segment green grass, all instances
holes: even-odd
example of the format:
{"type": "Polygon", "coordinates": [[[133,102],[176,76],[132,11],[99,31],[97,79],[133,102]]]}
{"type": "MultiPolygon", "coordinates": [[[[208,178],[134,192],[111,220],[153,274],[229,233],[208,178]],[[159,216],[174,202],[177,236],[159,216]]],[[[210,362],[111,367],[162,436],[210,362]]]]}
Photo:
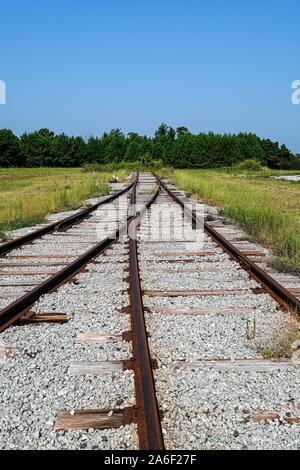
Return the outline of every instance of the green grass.
{"type": "Polygon", "coordinates": [[[281,270],[300,273],[300,183],[286,181],[269,178],[269,176],[276,176],[284,174],[299,174],[299,171],[284,171],[264,169],[260,171],[242,171],[236,168],[228,169],[186,170],[162,169],[159,174],[170,178],[174,184],[200,198],[206,203],[221,206],[221,213],[231,218],[240,224],[247,232],[250,237],[273,249],[278,257],[274,265],[281,270]]]}
{"type": "MultiPolygon", "coordinates": [[[[37,224],[43,222],[46,215],[59,211],[71,210],[80,207],[82,201],[88,198],[108,194],[109,190],[108,182],[113,178],[111,172],[98,172],[88,173],[79,168],[63,169],[65,168],[30,168],[32,169],[23,168],[13,169],[0,169],[0,239],[5,240],[5,232],[14,229],[37,224]]],[[[125,171],[120,170],[115,173],[122,178],[125,176],[125,171]]]]}

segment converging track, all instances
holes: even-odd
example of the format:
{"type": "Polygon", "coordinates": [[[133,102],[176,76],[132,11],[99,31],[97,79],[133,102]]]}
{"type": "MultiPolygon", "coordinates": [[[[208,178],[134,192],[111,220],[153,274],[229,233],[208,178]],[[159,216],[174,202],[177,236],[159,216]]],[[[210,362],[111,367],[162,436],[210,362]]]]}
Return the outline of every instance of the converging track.
{"type": "MultiPolygon", "coordinates": [[[[300,314],[300,300],[269,275],[248,257],[244,254],[204,220],[198,220],[195,214],[191,212],[191,217],[194,223],[198,223],[203,224],[203,227],[206,233],[225,251],[247,271],[251,276],[254,279],[261,283],[266,292],[270,293],[283,307],[291,307],[296,313],[300,314]]],[[[161,179],[157,177],[157,179],[160,184],[177,203],[183,208],[184,207],[184,203],[174,192],[173,193],[161,179]]]]}
{"type": "Polygon", "coordinates": [[[0,274],[2,276],[14,276],[15,280],[13,283],[8,282],[0,285],[0,298],[3,306],[9,304],[0,311],[0,331],[6,328],[12,323],[18,320],[23,313],[27,310],[26,321],[35,314],[28,313],[28,309],[40,296],[49,292],[73,276],[98,254],[104,251],[127,227],[120,224],[122,217],[125,224],[127,206],[126,201],[126,193],[137,184],[137,180],[128,186],[105,198],[100,202],[71,216],[50,224],[45,227],[6,243],[0,246],[0,254],[7,256],[2,260],[0,274]],[[124,195],[123,206],[108,208],[109,204],[120,199],[124,195]],[[81,223],[80,228],[76,225],[71,229],[65,230],[89,217],[88,222],[81,223]],[[114,239],[108,234],[103,238],[109,226],[114,235],[114,239]],[[116,220],[111,220],[109,214],[110,209],[116,220]],[[18,297],[15,302],[10,303],[8,299],[18,297]],[[27,246],[27,244],[35,241],[34,245],[27,246]],[[82,254],[83,248],[90,248],[82,254]],[[26,291],[21,297],[19,292],[26,291]],[[60,244],[63,248],[64,252],[59,249],[60,244]],[[99,238],[103,239],[95,245],[99,238]],[[35,269],[42,265],[43,269],[35,269]]]}
{"type": "MultiPolygon", "coordinates": [[[[65,267],[46,279],[20,298],[5,307],[0,313],[1,324],[3,330],[16,321],[21,325],[48,323],[49,328],[51,323],[68,322],[71,317],[64,312],[58,312],[55,307],[52,312],[40,312],[34,303],[39,299],[42,305],[45,294],[55,294],[59,287],[75,286],[75,291],[79,291],[77,273],[85,274],[90,263],[99,263],[99,254],[106,254],[106,249],[116,244],[120,238],[126,236],[127,229],[130,234],[129,245],[129,291],[131,319],[131,329],[120,336],[100,333],[78,335],[78,343],[100,344],[116,340],[131,341],[133,357],[122,361],[98,362],[74,362],[70,364],[68,375],[96,374],[121,370],[128,371],[132,370],[136,394],[136,406],[113,410],[110,415],[110,409],[90,409],[71,411],[61,411],[57,416],[54,428],[58,433],[68,429],[113,429],[122,425],[137,424],[140,443],[139,447],[146,449],[162,449],[163,445],[157,404],[152,373],[152,365],[148,348],[140,289],[135,233],[141,216],[158,196],[159,190],[154,177],[142,177],[140,184],[138,174],[133,184],[127,188],[131,190],[130,205],[127,196],[121,207],[116,211],[114,207],[104,206],[100,215],[99,210],[88,219],[88,224],[84,221],[64,234],[53,234],[56,238],[53,243],[43,236],[42,242],[24,247],[24,243],[19,242],[20,252],[10,251],[5,260],[13,258],[26,259],[26,264],[21,263],[21,267],[26,266],[26,271],[17,271],[15,275],[26,275],[26,281],[22,286],[31,287],[31,273],[36,276],[49,275],[51,271],[42,271],[47,266],[60,266],[61,261],[54,263],[47,261],[54,258],[73,259],[65,267]],[[87,237],[96,238],[102,233],[103,224],[107,235],[107,225],[111,226],[111,231],[103,240],[90,247],[92,240],[87,241],[87,237]],[[83,245],[88,245],[89,250],[73,260],[76,250],[83,245]],[[36,265],[33,261],[38,257],[40,264],[39,271],[34,270],[36,265]],[[63,244],[63,254],[57,245],[58,240],[63,244]],[[51,253],[46,249],[49,242],[51,253]],[[80,242],[73,238],[76,236],[80,237],[80,242]],[[41,257],[41,244],[44,253],[41,257]],[[66,235],[67,240],[59,238],[66,235]]],[[[2,348],[2,355],[13,360],[15,350],[18,357],[18,349],[5,344],[2,348]]],[[[9,269],[20,266],[9,264],[9,269]]],[[[122,190],[117,196],[121,196],[126,191],[122,190]]],[[[120,260],[115,259],[117,266],[120,260]]],[[[17,287],[10,283],[9,287],[17,287]]],[[[91,286],[85,288],[89,291],[91,286]]],[[[111,203],[111,198],[106,199],[111,203]]]]}
{"type": "Polygon", "coordinates": [[[7,250],[0,263],[0,327],[2,331],[0,338],[0,449],[143,449],[148,450],[183,449],[300,448],[300,374],[295,364],[285,357],[273,360],[271,347],[280,332],[298,328],[288,310],[298,311],[299,299],[283,288],[251,261],[247,254],[258,252],[236,247],[204,221],[204,216],[196,215],[195,209],[205,209],[200,203],[186,208],[184,195],[151,173],[140,173],[129,187],[103,201],[64,232],[57,232],[57,224],[50,233],[44,233],[7,250]]]}

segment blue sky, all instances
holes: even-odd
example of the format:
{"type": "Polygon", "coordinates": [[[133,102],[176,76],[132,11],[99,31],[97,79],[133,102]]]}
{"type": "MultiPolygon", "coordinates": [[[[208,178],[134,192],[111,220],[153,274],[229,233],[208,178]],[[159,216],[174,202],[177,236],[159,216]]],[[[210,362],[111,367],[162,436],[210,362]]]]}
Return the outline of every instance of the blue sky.
{"type": "Polygon", "coordinates": [[[57,132],[87,136],[91,134],[100,135],[106,130],[119,126],[124,132],[135,131],[150,136],[162,121],[173,126],[185,125],[192,131],[239,132],[250,131],[286,144],[294,151],[300,153],[300,106],[291,103],[291,82],[300,78],[300,1],[243,1],[145,0],[136,1],[66,0],[46,2],[31,0],[13,1],[1,3],[0,51],[0,79],[7,83],[7,105],[0,105],[0,128],[9,127],[17,134],[46,127],[57,132]]]}

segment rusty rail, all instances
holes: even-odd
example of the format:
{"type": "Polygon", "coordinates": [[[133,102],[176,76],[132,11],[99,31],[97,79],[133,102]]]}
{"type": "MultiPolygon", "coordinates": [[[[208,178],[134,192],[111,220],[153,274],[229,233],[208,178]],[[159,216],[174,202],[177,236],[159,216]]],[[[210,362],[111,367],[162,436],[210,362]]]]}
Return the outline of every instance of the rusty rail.
{"type": "Polygon", "coordinates": [[[111,202],[119,197],[131,189],[135,183],[134,181],[126,187],[107,197],[103,200],[75,214],[65,218],[59,221],[54,222],[42,228],[29,233],[14,240],[5,243],[0,246],[0,256],[6,255],[9,252],[45,235],[53,232],[63,230],[77,222],[82,219],[86,217],[100,206],[111,202]]]}
{"type": "MultiPolygon", "coordinates": [[[[136,415],[141,449],[150,450],[162,450],[164,447],[158,407],[152,370],[152,365],[147,338],[140,282],[137,248],[136,231],[142,215],[156,199],[160,190],[160,184],[156,192],[141,211],[134,210],[133,214],[129,213],[127,220],[117,231],[114,238],[110,235],[71,263],[32,290],[0,311],[0,332],[16,321],[44,294],[49,293],[74,276],[89,262],[118,240],[127,230],[130,237],[129,244],[130,248],[129,255],[130,299],[132,326],[133,366],[135,377],[136,399],[137,408],[136,415]]],[[[133,184],[132,204],[136,204],[136,191],[138,176],[133,184]]]]}
{"type": "MultiPolygon", "coordinates": [[[[281,285],[231,243],[226,239],[206,222],[195,215],[195,213],[187,208],[186,210],[192,218],[193,224],[203,224],[205,232],[225,251],[248,272],[251,277],[261,284],[266,291],[284,308],[290,308],[300,315],[300,301],[291,293],[281,285]]],[[[184,208],[184,202],[168,188],[166,184],[156,175],[155,175],[158,181],[166,192],[178,203],[184,208]]]]}
{"type": "MultiPolygon", "coordinates": [[[[133,215],[129,215],[126,222],[117,230],[75,260],[27,293],[0,311],[0,332],[2,331],[15,322],[38,300],[40,296],[50,292],[55,289],[75,275],[89,262],[96,256],[100,255],[105,250],[119,239],[126,232],[128,223],[133,219],[133,215]]],[[[135,181],[127,187],[116,194],[109,197],[111,201],[134,186],[135,189],[138,179],[138,173],[135,181]]],[[[108,198],[105,199],[106,203],[108,198]]]]}
{"type": "MultiPolygon", "coordinates": [[[[130,223],[128,227],[129,241],[129,250],[130,308],[132,328],[133,368],[134,366],[135,380],[136,400],[138,419],[138,431],[141,450],[163,450],[164,446],[160,422],[159,411],[156,397],[151,358],[147,338],[141,289],[139,271],[139,266],[137,248],[137,228],[140,222],[140,217],[145,210],[154,202],[160,191],[159,187],[151,200],[146,205],[146,209],[141,213],[136,211],[134,218],[130,223]]],[[[136,205],[136,185],[132,194],[131,204],[136,205]]]]}

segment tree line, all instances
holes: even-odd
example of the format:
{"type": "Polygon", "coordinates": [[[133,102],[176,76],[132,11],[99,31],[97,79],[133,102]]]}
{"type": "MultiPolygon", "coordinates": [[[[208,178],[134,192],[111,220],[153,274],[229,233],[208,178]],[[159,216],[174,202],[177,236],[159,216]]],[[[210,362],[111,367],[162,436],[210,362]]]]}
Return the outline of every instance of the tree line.
{"type": "Polygon", "coordinates": [[[25,133],[18,138],[10,129],[0,129],[0,167],[75,167],[90,163],[102,164],[128,162],[140,162],[146,165],[154,161],[161,161],[162,165],[178,168],[207,168],[229,166],[235,165],[247,159],[254,159],[271,168],[286,169],[300,169],[300,158],[292,153],[285,145],[281,145],[268,139],[263,139],[252,133],[226,134],[205,133],[193,134],[184,125],[175,129],[162,123],[155,132],[153,137],[142,136],[130,131],[126,136],[120,129],[114,129],[100,137],[94,136],[84,139],[79,136],[68,136],[63,133],[58,135],[46,128],[30,133],[25,133]]]}

